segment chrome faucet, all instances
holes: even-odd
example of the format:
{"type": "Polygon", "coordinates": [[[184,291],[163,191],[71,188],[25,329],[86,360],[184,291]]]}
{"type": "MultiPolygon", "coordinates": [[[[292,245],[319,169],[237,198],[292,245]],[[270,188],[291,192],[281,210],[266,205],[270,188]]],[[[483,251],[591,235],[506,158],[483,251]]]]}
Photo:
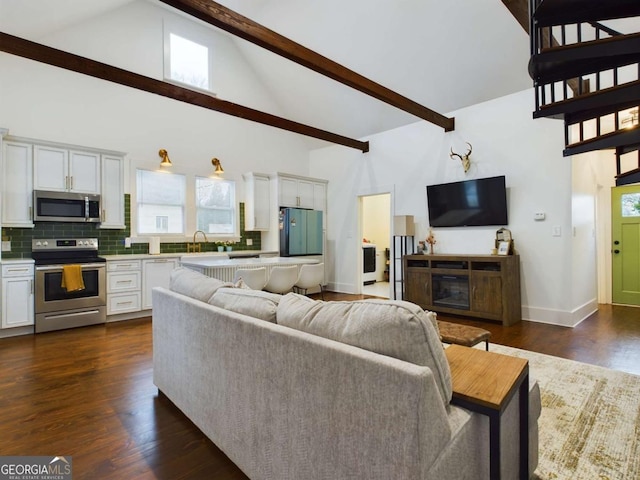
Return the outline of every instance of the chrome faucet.
{"type": "Polygon", "coordinates": [[[198,233],[201,233],[204,237],[205,242],[209,242],[204,231],[200,230],[196,230],[193,236],[193,240],[191,244],[187,244],[187,253],[191,252],[189,251],[196,252],[201,252],[201,246],[200,244],[196,244],[196,237],[198,233]]]}

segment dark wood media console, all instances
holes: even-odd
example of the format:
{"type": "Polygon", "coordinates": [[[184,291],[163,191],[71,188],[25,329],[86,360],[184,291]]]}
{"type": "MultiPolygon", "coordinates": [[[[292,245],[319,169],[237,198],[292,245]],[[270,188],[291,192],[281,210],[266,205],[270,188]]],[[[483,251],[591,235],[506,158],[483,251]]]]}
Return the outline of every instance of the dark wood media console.
{"type": "Polygon", "coordinates": [[[405,300],[415,303],[428,310],[445,313],[464,315],[499,321],[504,325],[511,325],[521,320],[520,271],[519,255],[500,256],[492,255],[434,255],[403,255],[403,267],[405,287],[405,300]]]}

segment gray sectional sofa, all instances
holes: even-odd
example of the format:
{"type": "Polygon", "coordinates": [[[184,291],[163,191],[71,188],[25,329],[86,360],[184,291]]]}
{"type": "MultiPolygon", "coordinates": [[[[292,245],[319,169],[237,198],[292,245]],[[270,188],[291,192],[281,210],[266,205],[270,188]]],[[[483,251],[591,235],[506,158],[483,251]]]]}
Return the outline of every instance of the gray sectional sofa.
{"type": "MultiPolygon", "coordinates": [[[[489,479],[489,423],[485,416],[451,405],[451,379],[434,316],[407,302],[376,300],[352,302],[318,302],[293,293],[282,296],[232,286],[181,267],[172,273],[170,289],[156,288],[153,292],[153,320],[154,384],[252,480],[362,479],[367,480],[489,479]]],[[[502,416],[502,479],[516,479],[518,470],[518,398],[516,394],[502,416]]],[[[537,419],[540,412],[540,397],[536,382],[530,382],[530,475],[537,464],[537,419]]]]}

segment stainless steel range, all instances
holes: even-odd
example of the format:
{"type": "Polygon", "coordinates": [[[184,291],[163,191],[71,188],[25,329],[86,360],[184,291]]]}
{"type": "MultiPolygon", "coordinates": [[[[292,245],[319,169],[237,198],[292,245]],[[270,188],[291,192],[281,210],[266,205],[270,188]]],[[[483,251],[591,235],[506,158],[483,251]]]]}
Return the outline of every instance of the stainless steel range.
{"type": "Polygon", "coordinates": [[[106,319],[106,260],[98,256],[98,240],[94,238],[86,238],[70,239],[32,239],[32,256],[35,262],[35,333],[105,323],[106,319]],[[79,264],[84,288],[74,291],[67,291],[62,285],[64,265],[79,264]]]}

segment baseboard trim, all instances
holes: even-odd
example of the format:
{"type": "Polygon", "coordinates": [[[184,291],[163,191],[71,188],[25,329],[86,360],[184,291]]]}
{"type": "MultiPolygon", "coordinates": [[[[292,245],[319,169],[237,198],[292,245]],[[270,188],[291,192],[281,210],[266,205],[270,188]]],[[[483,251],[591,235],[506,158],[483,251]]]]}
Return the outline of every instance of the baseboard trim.
{"type": "Polygon", "coordinates": [[[538,307],[522,306],[522,319],[535,322],[563,326],[572,328],[576,326],[592,314],[598,310],[597,298],[594,298],[570,311],[540,308],[538,307]]]}

